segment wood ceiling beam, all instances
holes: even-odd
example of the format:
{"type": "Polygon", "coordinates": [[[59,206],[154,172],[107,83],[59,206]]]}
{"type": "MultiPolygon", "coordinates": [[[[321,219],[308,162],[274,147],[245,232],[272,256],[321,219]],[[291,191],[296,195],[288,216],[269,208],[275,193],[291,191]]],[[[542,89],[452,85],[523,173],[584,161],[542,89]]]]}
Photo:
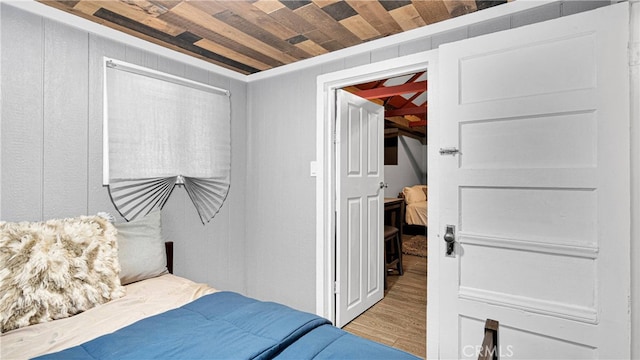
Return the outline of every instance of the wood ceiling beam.
{"type": "Polygon", "coordinates": [[[413,128],[409,126],[409,121],[401,117],[395,117],[384,119],[389,122],[385,126],[385,133],[388,137],[393,134],[391,129],[397,130],[397,135],[410,137],[419,140],[423,145],[426,144],[427,138],[426,131],[426,127],[421,127],[413,128]],[[391,126],[391,128],[388,127],[391,126]]]}
{"type": "Polygon", "coordinates": [[[385,117],[385,120],[390,122],[401,127],[408,128],[409,128],[409,122],[411,122],[403,117],[385,117]]]}
{"type": "Polygon", "coordinates": [[[387,97],[409,93],[422,92],[426,91],[427,85],[427,81],[421,81],[419,82],[409,83],[400,85],[380,88],[376,88],[367,90],[362,90],[355,93],[355,95],[359,96],[366,99],[374,99],[378,98],[387,97]]]}
{"type": "Polygon", "coordinates": [[[385,113],[385,117],[399,116],[410,115],[424,115],[426,116],[427,109],[427,105],[425,103],[425,105],[413,107],[408,107],[399,109],[391,110],[386,110],[385,113]]]}

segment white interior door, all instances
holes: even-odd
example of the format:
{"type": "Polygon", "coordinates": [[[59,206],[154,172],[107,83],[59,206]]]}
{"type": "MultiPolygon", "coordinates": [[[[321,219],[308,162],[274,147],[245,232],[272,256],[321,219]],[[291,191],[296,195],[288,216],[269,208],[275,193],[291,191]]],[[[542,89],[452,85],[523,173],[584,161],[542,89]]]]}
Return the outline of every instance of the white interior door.
{"type": "Polygon", "coordinates": [[[383,279],[383,226],[384,192],[380,184],[384,182],[384,167],[383,144],[384,128],[384,107],[339,89],[337,95],[336,128],[338,132],[336,138],[337,167],[339,180],[336,186],[337,198],[336,245],[336,326],[343,326],[380,300],[384,296],[383,279]]]}
{"type": "Polygon", "coordinates": [[[441,115],[441,147],[457,147],[459,154],[440,156],[441,191],[440,196],[440,293],[439,358],[477,358],[485,319],[490,318],[500,322],[499,349],[502,358],[561,359],[629,359],[629,305],[630,187],[629,141],[628,2],[559,19],[441,46],[439,50],[441,115]],[[455,257],[445,256],[443,236],[446,223],[456,226],[455,257]]]}

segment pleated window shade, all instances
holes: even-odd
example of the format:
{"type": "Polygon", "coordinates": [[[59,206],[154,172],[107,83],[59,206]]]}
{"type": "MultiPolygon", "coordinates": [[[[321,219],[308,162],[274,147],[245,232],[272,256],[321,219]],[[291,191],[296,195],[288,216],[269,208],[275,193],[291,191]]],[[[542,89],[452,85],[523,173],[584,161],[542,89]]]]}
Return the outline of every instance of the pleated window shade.
{"type": "Polygon", "coordinates": [[[220,209],[229,189],[230,171],[230,101],[228,91],[153,70],[111,59],[105,59],[105,111],[104,128],[105,142],[104,182],[108,187],[111,198],[116,208],[125,219],[130,220],[146,214],[155,209],[163,207],[176,184],[183,185],[194,204],[203,223],[210,221],[220,209]]]}

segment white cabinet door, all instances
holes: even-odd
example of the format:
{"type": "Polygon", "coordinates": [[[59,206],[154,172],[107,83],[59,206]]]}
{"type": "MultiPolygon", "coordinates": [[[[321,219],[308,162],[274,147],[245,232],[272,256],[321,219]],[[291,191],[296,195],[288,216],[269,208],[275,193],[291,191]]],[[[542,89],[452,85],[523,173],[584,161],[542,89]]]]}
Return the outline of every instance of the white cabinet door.
{"type": "Polygon", "coordinates": [[[432,240],[442,242],[439,255],[440,292],[439,357],[444,358],[477,358],[486,318],[500,321],[499,350],[502,358],[560,359],[629,358],[629,308],[630,184],[629,141],[628,2],[575,15],[441,46],[439,52],[440,145],[459,149],[459,154],[440,155],[440,238],[432,240]],[[444,255],[444,228],[449,223],[456,228],[455,258],[444,255]]]}
{"type": "Polygon", "coordinates": [[[339,180],[337,186],[337,244],[336,275],[337,279],[336,308],[336,326],[342,327],[380,300],[384,296],[383,279],[383,232],[384,192],[380,185],[384,180],[384,157],[383,153],[384,119],[384,107],[344,91],[337,90],[337,120],[336,128],[340,130],[337,142],[337,165],[339,180]]]}

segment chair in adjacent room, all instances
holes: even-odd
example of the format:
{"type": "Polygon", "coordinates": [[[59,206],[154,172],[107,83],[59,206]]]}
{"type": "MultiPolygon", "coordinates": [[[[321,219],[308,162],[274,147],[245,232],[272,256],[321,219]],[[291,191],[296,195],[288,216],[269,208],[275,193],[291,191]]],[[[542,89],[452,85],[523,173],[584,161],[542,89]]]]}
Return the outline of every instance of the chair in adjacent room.
{"type": "Polygon", "coordinates": [[[387,288],[387,276],[390,271],[397,271],[399,275],[403,275],[402,256],[402,246],[399,229],[395,227],[386,225],[384,227],[384,250],[385,268],[384,287],[387,288]]]}

